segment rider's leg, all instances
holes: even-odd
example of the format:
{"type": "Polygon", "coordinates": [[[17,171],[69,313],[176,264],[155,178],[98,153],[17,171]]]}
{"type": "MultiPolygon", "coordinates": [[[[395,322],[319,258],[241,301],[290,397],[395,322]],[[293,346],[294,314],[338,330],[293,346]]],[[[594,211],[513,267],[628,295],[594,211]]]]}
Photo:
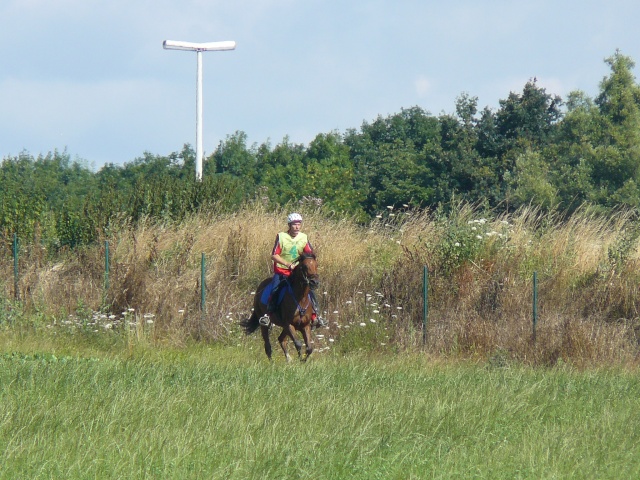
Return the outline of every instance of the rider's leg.
{"type": "Polygon", "coordinates": [[[279,274],[275,274],[272,280],[271,285],[272,289],[267,304],[267,313],[272,313],[276,311],[277,305],[277,301],[279,294],[281,285],[286,277],[279,274]]]}
{"type": "Polygon", "coordinates": [[[267,302],[267,306],[266,313],[259,319],[259,323],[264,326],[269,326],[271,322],[270,315],[274,313],[276,309],[277,295],[278,297],[279,287],[282,281],[282,276],[275,273],[270,284],[271,292],[267,302]]]}
{"type": "Polygon", "coordinates": [[[325,319],[321,316],[318,304],[317,299],[313,290],[311,290],[309,294],[310,299],[312,307],[314,313],[314,317],[312,321],[312,327],[317,328],[324,327],[328,325],[325,319]]]}

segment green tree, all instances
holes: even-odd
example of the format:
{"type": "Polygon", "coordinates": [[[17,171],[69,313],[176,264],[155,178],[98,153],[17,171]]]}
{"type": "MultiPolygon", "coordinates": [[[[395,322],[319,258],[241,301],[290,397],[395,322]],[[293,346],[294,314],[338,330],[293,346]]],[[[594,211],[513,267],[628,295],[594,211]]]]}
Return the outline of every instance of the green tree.
{"type": "Polygon", "coordinates": [[[556,188],[553,184],[550,175],[550,166],[548,162],[544,160],[540,153],[529,150],[517,156],[514,171],[505,173],[505,178],[508,188],[508,194],[507,198],[511,206],[516,208],[522,205],[529,204],[540,206],[546,209],[551,209],[558,205],[558,193],[556,188]]]}
{"type": "Polygon", "coordinates": [[[305,197],[310,201],[322,206],[325,211],[344,213],[361,216],[363,212],[361,205],[364,198],[362,194],[355,186],[355,171],[349,155],[349,149],[337,132],[317,135],[307,148],[304,162],[306,169],[307,180],[305,197]]]}
{"type": "Polygon", "coordinates": [[[594,187],[602,193],[597,200],[612,206],[620,202],[640,207],[640,193],[637,188],[640,178],[640,88],[636,83],[632,71],[635,64],[630,58],[617,51],[614,55],[605,60],[611,69],[611,74],[600,83],[600,92],[595,101],[600,111],[603,133],[603,138],[593,150],[591,162],[594,187]]]}
{"type": "Polygon", "coordinates": [[[232,135],[228,135],[224,141],[221,141],[218,147],[212,156],[212,163],[215,167],[214,173],[220,174],[225,173],[253,182],[255,174],[256,162],[255,148],[248,149],[247,144],[247,136],[245,132],[237,131],[232,135]]]}
{"type": "Polygon", "coordinates": [[[299,201],[306,193],[306,180],[305,175],[306,169],[304,164],[305,148],[302,144],[291,144],[287,136],[272,151],[267,143],[258,148],[256,170],[257,184],[266,187],[270,199],[280,205],[293,201],[299,201]]]}
{"type": "Polygon", "coordinates": [[[500,107],[496,114],[496,123],[500,139],[501,149],[500,153],[504,153],[508,150],[519,146],[524,150],[531,147],[536,148],[542,147],[553,141],[557,126],[562,117],[562,99],[556,95],[547,94],[545,89],[537,85],[537,79],[533,78],[525,84],[522,94],[518,94],[511,92],[506,100],[500,100],[500,107]]]}

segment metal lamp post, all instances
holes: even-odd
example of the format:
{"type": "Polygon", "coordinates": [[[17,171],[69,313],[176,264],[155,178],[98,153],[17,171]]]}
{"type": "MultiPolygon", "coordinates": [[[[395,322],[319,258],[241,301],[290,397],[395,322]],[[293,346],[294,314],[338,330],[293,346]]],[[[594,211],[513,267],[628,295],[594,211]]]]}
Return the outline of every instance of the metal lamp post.
{"type": "Polygon", "coordinates": [[[217,51],[232,50],[236,48],[236,41],[228,41],[201,43],[197,43],[182,41],[165,40],[163,43],[163,49],[196,51],[197,57],[197,71],[196,94],[196,181],[202,181],[202,159],[203,155],[202,136],[202,51],[217,51]]]}

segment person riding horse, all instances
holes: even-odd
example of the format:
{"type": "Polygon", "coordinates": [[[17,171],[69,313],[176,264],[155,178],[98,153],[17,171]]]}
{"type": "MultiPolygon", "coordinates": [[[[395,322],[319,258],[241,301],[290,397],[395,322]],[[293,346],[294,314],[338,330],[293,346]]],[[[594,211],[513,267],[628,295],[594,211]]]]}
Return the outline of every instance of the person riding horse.
{"type": "MultiPolygon", "coordinates": [[[[313,249],[308,239],[307,235],[301,232],[302,222],[302,216],[298,213],[294,212],[287,216],[288,230],[277,234],[271,257],[274,263],[274,273],[271,284],[271,294],[268,301],[267,308],[267,313],[259,319],[260,325],[267,326],[271,323],[271,315],[275,314],[277,307],[276,303],[279,295],[281,285],[285,283],[287,279],[291,274],[296,259],[303,253],[313,253],[313,249]]],[[[317,328],[324,327],[328,324],[320,315],[317,300],[312,290],[309,295],[311,301],[313,312],[312,319],[312,327],[317,328]]]]}

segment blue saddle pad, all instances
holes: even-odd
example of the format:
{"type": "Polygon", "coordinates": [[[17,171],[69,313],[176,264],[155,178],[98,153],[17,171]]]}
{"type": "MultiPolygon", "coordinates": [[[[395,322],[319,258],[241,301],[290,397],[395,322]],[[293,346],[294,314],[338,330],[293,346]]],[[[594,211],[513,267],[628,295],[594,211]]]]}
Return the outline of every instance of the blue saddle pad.
{"type": "MultiPolygon", "coordinates": [[[[270,282],[263,291],[261,295],[260,300],[263,305],[267,305],[269,297],[273,289],[272,285],[270,282]]],[[[287,288],[287,285],[282,285],[279,290],[277,299],[276,300],[276,306],[279,306],[282,301],[285,292],[287,288]]]]}

